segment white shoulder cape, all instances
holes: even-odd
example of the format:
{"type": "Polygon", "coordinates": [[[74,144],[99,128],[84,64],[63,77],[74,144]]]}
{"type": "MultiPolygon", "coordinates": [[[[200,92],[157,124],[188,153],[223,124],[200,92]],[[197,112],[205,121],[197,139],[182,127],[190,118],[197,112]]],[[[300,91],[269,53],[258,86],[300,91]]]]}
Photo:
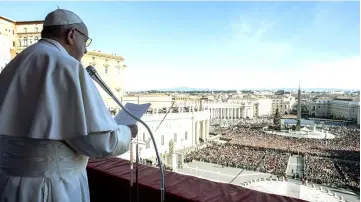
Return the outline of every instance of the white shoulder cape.
{"type": "Polygon", "coordinates": [[[35,138],[42,139],[62,140],[80,136],[84,136],[90,133],[111,131],[115,130],[118,126],[109,113],[95,85],[81,63],[70,56],[60,44],[50,39],[40,40],[40,41],[24,50],[11,61],[0,74],[0,135],[35,138]]]}

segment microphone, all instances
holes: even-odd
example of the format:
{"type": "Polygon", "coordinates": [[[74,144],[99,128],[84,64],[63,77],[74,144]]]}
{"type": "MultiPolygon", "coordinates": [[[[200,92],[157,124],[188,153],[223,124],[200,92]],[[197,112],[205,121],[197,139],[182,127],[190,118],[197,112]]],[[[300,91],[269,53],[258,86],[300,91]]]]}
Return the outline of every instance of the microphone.
{"type": "Polygon", "coordinates": [[[164,202],[165,196],[164,174],[163,166],[158,150],[155,139],[152,132],[147,124],[143,121],[134,115],[126,109],[113,93],[111,90],[105,83],[101,78],[94,67],[89,65],[86,69],[92,79],[100,85],[113,99],[126,113],[134,119],[141,123],[147,130],[149,133],[151,137],[159,165],[160,171],[160,180],[161,202],[164,202]]]}
{"type": "Polygon", "coordinates": [[[86,69],[89,74],[93,80],[99,84],[103,89],[105,91],[111,96],[113,95],[112,91],[111,90],[105,83],[101,78],[97,71],[96,70],[93,66],[88,66],[86,69]]]}

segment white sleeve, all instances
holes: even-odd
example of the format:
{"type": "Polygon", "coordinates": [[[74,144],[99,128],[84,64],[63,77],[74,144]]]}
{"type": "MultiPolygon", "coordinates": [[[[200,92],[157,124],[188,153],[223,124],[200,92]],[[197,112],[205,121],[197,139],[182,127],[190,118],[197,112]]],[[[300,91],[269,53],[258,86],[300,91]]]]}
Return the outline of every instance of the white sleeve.
{"type": "Polygon", "coordinates": [[[91,133],[85,136],[81,136],[65,140],[68,145],[76,151],[81,154],[85,156],[92,157],[100,157],[105,158],[118,156],[128,151],[129,149],[129,145],[131,141],[131,132],[128,126],[119,125],[116,130],[107,132],[103,132],[91,133]]]}

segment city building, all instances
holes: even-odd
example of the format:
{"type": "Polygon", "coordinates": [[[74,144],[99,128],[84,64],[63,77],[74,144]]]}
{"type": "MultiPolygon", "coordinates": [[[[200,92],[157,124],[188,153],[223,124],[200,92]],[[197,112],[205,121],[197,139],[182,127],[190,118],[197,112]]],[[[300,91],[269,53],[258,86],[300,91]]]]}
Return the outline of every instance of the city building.
{"type": "Polygon", "coordinates": [[[129,103],[140,104],[151,103],[150,109],[162,108],[168,108],[172,106],[174,107],[178,107],[174,105],[176,104],[173,105],[173,97],[168,95],[156,95],[138,94],[129,94],[120,98],[122,103],[124,104],[129,103]]]}
{"type": "MultiPolygon", "coordinates": [[[[273,114],[273,110],[274,106],[273,105],[273,101],[271,98],[259,97],[252,95],[246,95],[248,96],[238,97],[233,97],[228,99],[227,102],[229,104],[238,104],[241,109],[245,109],[244,114],[244,116],[249,118],[254,117],[269,116],[273,114]],[[253,113],[250,116],[249,113],[253,113]]],[[[218,102],[219,106],[223,104],[218,102]]],[[[223,107],[218,107],[221,108],[223,107]]]]}
{"type": "Polygon", "coordinates": [[[264,96],[273,96],[274,94],[274,92],[270,91],[255,91],[254,93],[255,95],[264,96]]]}
{"type": "Polygon", "coordinates": [[[4,69],[6,65],[10,62],[11,58],[10,47],[10,43],[8,39],[7,41],[7,37],[1,34],[0,35],[0,72],[4,69]]]}
{"type": "Polygon", "coordinates": [[[172,96],[173,102],[174,100],[177,104],[188,103],[200,104],[202,98],[201,96],[197,96],[186,94],[176,94],[172,96]]]}
{"type": "Polygon", "coordinates": [[[334,95],[343,95],[344,93],[345,92],[341,90],[339,91],[330,91],[327,93],[334,95]]]}
{"type": "Polygon", "coordinates": [[[254,117],[265,116],[269,116],[273,114],[275,114],[277,108],[279,109],[279,113],[282,115],[291,113],[292,109],[296,102],[295,101],[295,97],[289,94],[285,94],[281,96],[263,97],[258,97],[254,95],[247,95],[240,98],[234,97],[227,99],[227,103],[237,104],[241,104],[245,105],[245,103],[247,103],[253,107],[252,112],[254,117]]]}
{"type": "Polygon", "coordinates": [[[16,55],[27,47],[37,42],[40,38],[40,33],[42,29],[42,27],[43,21],[15,21],[5,17],[0,16],[0,34],[6,37],[7,39],[10,44],[11,58],[14,58],[16,55]]]}
{"type": "Polygon", "coordinates": [[[247,119],[253,119],[254,115],[254,105],[255,103],[251,101],[245,101],[241,103],[206,103],[205,107],[210,110],[210,118],[213,119],[242,119],[240,118],[247,119]]]}
{"type": "MultiPolygon", "coordinates": [[[[124,72],[126,67],[127,67],[124,63],[124,58],[120,56],[113,54],[107,54],[99,51],[95,51],[89,50],[86,55],[82,59],[82,63],[84,67],[91,65],[96,69],[100,76],[106,83],[111,89],[115,95],[119,98],[123,96],[125,92],[124,87],[124,72]]],[[[101,88],[96,84],[103,99],[108,108],[114,108],[119,107],[108,94],[101,88]]]]}
{"type": "MultiPolygon", "coordinates": [[[[0,34],[4,38],[1,40],[7,41],[7,47],[10,43],[9,51],[11,54],[11,59],[15,57],[19,53],[26,48],[36,43],[41,37],[41,33],[43,25],[43,21],[15,21],[5,17],[0,17],[0,34]]],[[[99,51],[92,50],[88,50],[87,54],[83,57],[82,62],[83,66],[86,67],[90,65],[94,66],[104,81],[106,81],[109,86],[116,96],[120,97],[124,95],[124,71],[127,66],[124,63],[124,58],[115,54],[109,54],[99,51]]],[[[110,96],[109,96],[96,84],[102,96],[105,103],[109,108],[113,108],[117,106],[110,96]]],[[[1,51],[7,52],[5,47],[1,46],[1,51]]],[[[3,58],[0,59],[0,65],[3,58]]],[[[4,55],[1,53],[1,57],[4,55]]]]}
{"type": "Polygon", "coordinates": [[[272,104],[272,100],[267,98],[261,98],[257,100],[258,105],[257,110],[256,116],[258,117],[261,116],[269,116],[273,114],[272,104]]]}
{"type": "Polygon", "coordinates": [[[309,107],[309,115],[316,117],[320,117],[338,119],[342,119],[352,121],[359,122],[360,106],[360,102],[356,102],[351,99],[335,99],[331,100],[318,100],[311,102],[308,103],[309,107]]]}
{"type": "Polygon", "coordinates": [[[295,97],[294,97],[290,95],[282,95],[284,96],[280,96],[274,97],[272,99],[272,114],[275,114],[276,110],[277,109],[278,109],[280,114],[282,115],[286,114],[290,114],[292,110],[294,105],[295,105],[295,97]]]}
{"type": "Polygon", "coordinates": [[[277,96],[273,96],[269,97],[252,95],[244,95],[241,97],[233,96],[227,99],[227,103],[238,104],[243,104],[248,103],[248,104],[253,106],[252,112],[254,117],[265,116],[269,116],[275,114],[277,108],[279,109],[279,113],[282,115],[286,114],[290,114],[296,102],[295,101],[295,97],[289,94],[282,94],[284,95],[277,96]]]}

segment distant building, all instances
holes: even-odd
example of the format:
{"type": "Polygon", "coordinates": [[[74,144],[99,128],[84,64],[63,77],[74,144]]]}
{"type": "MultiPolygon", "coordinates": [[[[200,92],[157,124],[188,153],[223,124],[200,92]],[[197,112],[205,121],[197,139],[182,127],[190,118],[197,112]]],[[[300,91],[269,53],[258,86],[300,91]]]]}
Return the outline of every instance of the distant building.
{"type": "Polygon", "coordinates": [[[255,95],[266,96],[274,95],[274,92],[270,91],[255,91],[254,95],[255,93],[255,95]]]}
{"type": "Polygon", "coordinates": [[[272,100],[268,98],[261,98],[257,100],[257,102],[256,106],[258,106],[253,110],[255,111],[255,115],[256,117],[263,116],[268,116],[272,115],[272,100]]]}
{"type": "Polygon", "coordinates": [[[272,114],[275,114],[277,108],[279,109],[279,113],[282,115],[286,114],[290,114],[292,110],[294,105],[295,105],[295,97],[294,97],[290,95],[285,95],[283,96],[273,97],[272,100],[272,114]]]}
{"type": "Polygon", "coordinates": [[[6,65],[10,62],[11,58],[10,47],[10,42],[6,39],[8,38],[0,34],[0,72],[4,69],[6,65]]]}
{"type": "MultiPolygon", "coordinates": [[[[133,95],[129,95],[121,97],[121,102],[122,100],[123,104],[129,103],[140,104],[150,103],[152,104],[150,108],[154,109],[155,108],[168,108],[172,106],[172,102],[173,102],[172,96],[166,95],[153,95],[139,94],[135,94],[133,95]]],[[[173,107],[176,107],[174,104],[173,107]]]]}
{"type": "Polygon", "coordinates": [[[329,94],[338,95],[343,95],[344,93],[344,91],[330,91],[329,94]]]}
{"type": "Polygon", "coordinates": [[[172,96],[172,100],[178,104],[182,103],[195,104],[200,104],[202,97],[203,96],[198,96],[186,94],[177,94],[172,96]]]}
{"type": "Polygon", "coordinates": [[[205,104],[206,108],[210,110],[210,118],[213,119],[241,119],[239,118],[248,119],[252,119],[255,115],[254,108],[255,110],[255,104],[257,104],[253,101],[242,101],[244,102],[236,103],[209,103],[205,104]]]}
{"type": "Polygon", "coordinates": [[[233,97],[228,99],[224,102],[220,102],[219,104],[237,104],[241,107],[247,105],[252,108],[252,117],[267,116],[271,116],[269,115],[275,114],[277,108],[279,109],[279,113],[282,115],[286,114],[290,114],[294,105],[295,105],[295,97],[289,94],[285,94],[282,96],[270,97],[258,97],[254,95],[246,95],[242,97],[231,96],[233,97]]]}
{"type": "Polygon", "coordinates": [[[243,118],[253,118],[253,117],[258,115],[259,108],[258,104],[257,99],[258,98],[253,95],[248,95],[241,98],[233,98],[229,99],[224,103],[225,105],[220,104],[221,112],[220,116],[218,117],[233,118],[238,118],[236,117],[243,118]],[[241,109],[233,109],[232,104],[239,107],[241,109]],[[224,109],[225,107],[223,106],[230,106],[232,107],[224,109]]]}
{"type": "Polygon", "coordinates": [[[360,113],[360,102],[356,102],[351,99],[336,99],[332,100],[319,100],[312,102],[308,103],[309,107],[309,115],[317,117],[325,117],[337,119],[341,119],[358,122],[357,121],[360,113]]]}
{"type": "MultiPolygon", "coordinates": [[[[124,85],[124,72],[127,67],[124,63],[124,58],[120,56],[113,54],[109,54],[98,51],[89,50],[86,55],[82,59],[82,63],[85,68],[90,65],[94,67],[102,78],[109,86],[115,95],[119,98],[123,96],[125,92],[124,85]]],[[[97,85],[97,86],[102,97],[107,106],[114,108],[118,106],[108,94],[102,89],[97,85]]]]}

